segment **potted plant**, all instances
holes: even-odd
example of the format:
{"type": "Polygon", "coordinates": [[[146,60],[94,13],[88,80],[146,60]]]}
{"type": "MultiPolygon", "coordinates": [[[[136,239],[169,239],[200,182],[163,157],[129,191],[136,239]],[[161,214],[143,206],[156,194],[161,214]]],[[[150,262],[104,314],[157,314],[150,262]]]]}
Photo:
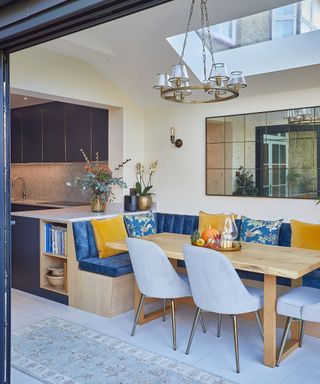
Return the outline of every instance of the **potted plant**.
{"type": "Polygon", "coordinates": [[[245,170],[243,166],[240,166],[240,167],[236,174],[236,189],[233,193],[234,196],[258,196],[259,194],[259,189],[258,189],[254,180],[254,176],[252,172],[248,170],[245,170]]]}
{"type": "Polygon", "coordinates": [[[150,164],[149,169],[149,174],[147,184],[145,181],[145,173],[144,166],[140,163],[136,163],[136,176],[137,180],[136,185],[136,192],[138,196],[138,210],[141,211],[149,210],[152,206],[152,196],[154,194],[150,192],[153,187],[152,182],[152,177],[155,173],[158,165],[158,161],[155,161],[150,164]]]}
{"type": "MultiPolygon", "coordinates": [[[[81,148],[81,152],[86,162],[85,167],[84,165],[85,172],[82,176],[75,179],[75,184],[81,187],[83,193],[91,193],[91,208],[93,212],[105,212],[106,202],[114,201],[114,194],[112,190],[113,186],[117,185],[122,188],[126,188],[126,184],[121,177],[114,177],[111,169],[107,165],[99,163],[99,155],[97,151],[96,156],[96,160],[91,162],[85,153],[81,148]]],[[[116,172],[131,159],[129,159],[118,166],[115,170],[116,172]]]]}

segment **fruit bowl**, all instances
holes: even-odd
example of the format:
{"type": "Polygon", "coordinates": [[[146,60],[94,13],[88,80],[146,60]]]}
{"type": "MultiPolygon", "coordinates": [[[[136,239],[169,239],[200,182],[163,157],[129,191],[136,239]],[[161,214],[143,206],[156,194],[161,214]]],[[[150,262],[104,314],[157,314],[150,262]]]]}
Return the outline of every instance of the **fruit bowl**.
{"type": "Polygon", "coordinates": [[[236,241],[233,241],[232,243],[232,247],[219,247],[219,246],[214,244],[210,244],[206,243],[206,244],[202,246],[202,245],[193,244],[191,245],[196,246],[210,249],[222,252],[230,252],[237,251],[241,250],[241,246],[240,242],[236,241]]]}
{"type": "Polygon", "coordinates": [[[227,241],[221,239],[221,235],[218,230],[213,230],[210,228],[202,233],[202,237],[198,231],[194,231],[191,237],[191,244],[195,246],[202,247],[222,252],[226,252],[239,251],[241,248],[241,243],[238,241],[229,240],[227,241]]]}

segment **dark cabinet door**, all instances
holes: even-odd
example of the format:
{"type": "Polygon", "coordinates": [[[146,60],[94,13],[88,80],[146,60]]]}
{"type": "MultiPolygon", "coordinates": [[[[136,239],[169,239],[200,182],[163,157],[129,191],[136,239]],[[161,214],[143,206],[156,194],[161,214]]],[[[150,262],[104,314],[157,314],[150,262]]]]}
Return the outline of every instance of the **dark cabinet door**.
{"type": "Polygon", "coordinates": [[[87,107],[70,104],[65,104],[66,144],[66,162],[80,162],[84,161],[83,157],[80,151],[82,148],[87,155],[87,156],[91,158],[91,108],[87,107]]]}
{"type": "Polygon", "coordinates": [[[99,153],[99,160],[108,161],[108,110],[93,108],[92,109],[92,156],[94,160],[97,152],[99,153]]]}
{"type": "Polygon", "coordinates": [[[21,163],[22,161],[22,114],[20,110],[18,109],[14,109],[12,110],[11,111],[11,162],[14,163],[21,163]]]}
{"type": "Polygon", "coordinates": [[[34,162],[42,162],[42,110],[37,106],[23,108],[22,113],[22,126],[23,148],[23,163],[34,162]]]}
{"type": "Polygon", "coordinates": [[[64,114],[64,104],[57,102],[52,102],[41,106],[43,111],[43,162],[65,162],[65,137],[64,114]]]}

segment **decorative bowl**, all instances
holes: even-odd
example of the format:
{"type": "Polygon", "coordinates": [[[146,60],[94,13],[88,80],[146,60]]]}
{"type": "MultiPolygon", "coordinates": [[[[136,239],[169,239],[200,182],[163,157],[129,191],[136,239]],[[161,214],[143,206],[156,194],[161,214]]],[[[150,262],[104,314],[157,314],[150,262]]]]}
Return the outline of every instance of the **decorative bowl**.
{"type": "MultiPolygon", "coordinates": [[[[232,241],[232,246],[230,247],[220,247],[216,245],[212,245],[208,244],[208,243],[200,247],[202,247],[218,251],[223,253],[224,252],[229,252],[240,251],[242,247],[240,242],[238,241],[232,241]]],[[[191,245],[198,246],[197,244],[193,244],[191,245]]]]}
{"type": "Polygon", "coordinates": [[[64,276],[64,268],[58,267],[49,267],[47,268],[51,276],[64,276]]]}
{"type": "Polygon", "coordinates": [[[51,286],[52,285],[54,287],[63,287],[64,285],[64,276],[52,276],[49,272],[46,276],[51,286]]]}

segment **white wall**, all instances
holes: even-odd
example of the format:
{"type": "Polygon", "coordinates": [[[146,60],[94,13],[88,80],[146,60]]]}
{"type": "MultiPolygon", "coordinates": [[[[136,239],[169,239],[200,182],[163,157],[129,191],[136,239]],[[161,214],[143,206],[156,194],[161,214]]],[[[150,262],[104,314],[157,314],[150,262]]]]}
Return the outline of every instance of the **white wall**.
{"type": "MultiPolygon", "coordinates": [[[[23,94],[36,96],[51,100],[66,101],[87,105],[110,108],[110,141],[109,146],[110,158],[110,167],[114,167],[126,159],[130,157],[133,161],[123,168],[123,176],[129,187],[134,185],[135,181],[134,164],[138,161],[143,161],[144,151],[143,147],[144,139],[144,118],[143,111],[111,84],[91,66],[79,60],[74,59],[39,48],[32,48],[15,53],[11,56],[11,86],[13,92],[23,94]]],[[[116,190],[117,199],[122,202],[122,190],[116,190]]]]}
{"type": "MultiPolygon", "coordinates": [[[[283,218],[287,220],[294,218],[309,221],[320,221],[320,206],[316,206],[314,201],[282,199],[219,197],[205,195],[205,117],[246,113],[297,107],[319,105],[318,97],[320,89],[316,88],[286,93],[270,94],[257,97],[247,97],[241,96],[234,101],[217,104],[195,106],[171,104],[163,101],[163,107],[144,112],[111,84],[91,66],[79,60],[73,59],[39,48],[33,48],[11,55],[11,83],[13,90],[42,97],[99,106],[112,106],[110,117],[110,164],[115,167],[119,161],[132,158],[132,163],[125,167],[123,174],[128,186],[133,186],[135,181],[134,164],[138,161],[143,161],[147,164],[155,159],[159,159],[159,171],[154,180],[156,196],[159,210],[180,213],[196,214],[201,210],[212,212],[230,211],[258,218],[283,218]],[[177,128],[177,137],[185,140],[182,149],[177,149],[169,143],[169,129],[172,125],[177,128]]],[[[122,191],[117,192],[118,199],[122,201],[122,191]]]]}
{"type": "Polygon", "coordinates": [[[163,102],[163,108],[147,112],[145,120],[145,163],[157,159],[159,160],[159,171],[155,179],[155,191],[157,195],[158,210],[165,212],[196,214],[201,210],[212,212],[230,211],[256,218],[275,219],[282,218],[287,221],[293,218],[317,223],[320,219],[320,206],[316,206],[314,200],[300,200],[242,197],[205,196],[205,118],[209,116],[215,116],[237,114],[306,106],[319,105],[319,87],[295,92],[265,95],[258,97],[240,97],[232,101],[208,105],[179,105],[163,102]],[[169,143],[169,129],[173,125],[177,130],[177,138],[183,139],[184,143],[182,149],[177,149],[169,143]]]}

